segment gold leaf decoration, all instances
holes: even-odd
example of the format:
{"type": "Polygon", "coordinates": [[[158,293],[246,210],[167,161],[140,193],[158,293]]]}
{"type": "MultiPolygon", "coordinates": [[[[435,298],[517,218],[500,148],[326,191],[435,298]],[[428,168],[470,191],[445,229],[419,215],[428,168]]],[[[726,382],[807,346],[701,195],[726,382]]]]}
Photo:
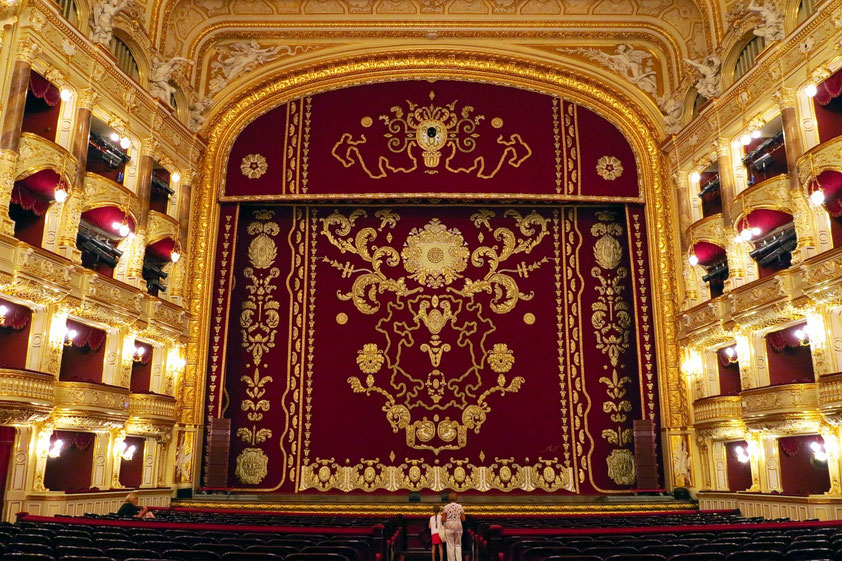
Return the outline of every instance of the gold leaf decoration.
{"type": "Polygon", "coordinates": [[[240,168],[243,175],[249,179],[258,179],[266,173],[268,169],[268,164],[266,158],[260,154],[249,154],[242,159],[240,168]]]}
{"type": "Polygon", "coordinates": [[[253,485],[257,485],[265,478],[268,472],[268,463],[269,459],[263,451],[259,448],[245,448],[238,456],[236,460],[235,475],[242,484],[253,485]]]}
{"type": "Polygon", "coordinates": [[[617,179],[622,175],[624,170],[621,162],[618,158],[611,156],[603,156],[598,161],[596,165],[596,171],[602,178],[608,181],[613,181],[617,179]]]}

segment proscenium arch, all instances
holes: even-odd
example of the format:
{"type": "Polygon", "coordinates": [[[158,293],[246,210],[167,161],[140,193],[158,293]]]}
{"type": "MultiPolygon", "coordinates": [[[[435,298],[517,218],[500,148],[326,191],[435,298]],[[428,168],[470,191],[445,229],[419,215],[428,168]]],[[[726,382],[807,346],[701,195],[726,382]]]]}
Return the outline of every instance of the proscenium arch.
{"type": "MultiPolygon", "coordinates": [[[[443,79],[482,82],[525,89],[570,100],[594,111],[617,127],[633,148],[639,171],[639,184],[644,194],[652,288],[651,308],[655,327],[655,339],[663,431],[689,425],[684,386],[679,376],[675,321],[674,233],[672,225],[673,195],[668,190],[655,122],[647,111],[614,84],[578,76],[565,69],[512,58],[485,56],[462,52],[416,51],[337,60],[331,63],[268,76],[253,88],[239,93],[211,115],[207,149],[193,210],[195,228],[191,234],[191,253],[196,257],[191,283],[189,310],[191,315],[187,370],[184,377],[182,423],[203,424],[205,419],[204,388],[212,315],[212,286],[219,214],[218,200],[225,178],[227,158],[235,140],[246,125],[262,114],[293,99],[326,91],[366,83],[412,79],[443,79]]],[[[293,205],[295,199],[278,197],[293,205]]],[[[671,470],[671,462],[665,462],[665,470],[671,470]]]]}

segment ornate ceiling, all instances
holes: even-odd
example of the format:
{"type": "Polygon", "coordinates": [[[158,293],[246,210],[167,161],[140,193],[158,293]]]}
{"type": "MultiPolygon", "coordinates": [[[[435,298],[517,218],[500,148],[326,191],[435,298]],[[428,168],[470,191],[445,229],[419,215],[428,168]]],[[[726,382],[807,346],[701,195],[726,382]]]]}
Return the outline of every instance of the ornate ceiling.
{"type": "Polygon", "coordinates": [[[555,61],[577,70],[624,78],[652,103],[687,83],[688,68],[681,62],[685,58],[698,59],[714,51],[723,37],[723,14],[717,0],[154,0],[145,6],[150,42],[167,57],[182,56],[194,62],[186,77],[198,98],[213,97],[213,105],[261,76],[304,64],[315,64],[368,52],[380,53],[398,48],[443,48],[513,54],[545,63],[555,61]]]}

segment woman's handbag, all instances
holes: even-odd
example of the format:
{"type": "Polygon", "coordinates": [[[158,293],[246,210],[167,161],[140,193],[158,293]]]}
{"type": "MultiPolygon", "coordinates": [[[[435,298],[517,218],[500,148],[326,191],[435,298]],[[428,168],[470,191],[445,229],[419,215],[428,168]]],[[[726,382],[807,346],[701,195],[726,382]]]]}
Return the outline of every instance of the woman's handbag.
{"type": "Polygon", "coordinates": [[[445,541],[445,528],[443,524],[439,529],[438,532],[441,542],[444,543],[445,541]]]}

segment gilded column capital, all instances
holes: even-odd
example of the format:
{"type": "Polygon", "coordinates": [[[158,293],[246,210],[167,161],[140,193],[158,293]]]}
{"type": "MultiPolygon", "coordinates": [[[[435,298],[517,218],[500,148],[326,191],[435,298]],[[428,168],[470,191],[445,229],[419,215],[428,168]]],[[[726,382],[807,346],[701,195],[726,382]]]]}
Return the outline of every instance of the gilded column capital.
{"type": "Polygon", "coordinates": [[[39,12],[34,10],[29,10],[28,21],[26,24],[26,27],[30,28],[37,32],[42,32],[45,25],[47,21],[44,15],[39,12]]]}
{"type": "Polygon", "coordinates": [[[157,140],[151,137],[144,139],[141,143],[141,151],[140,149],[141,156],[147,156],[154,159],[154,155],[159,149],[159,144],[157,140]]]}
{"type": "Polygon", "coordinates": [[[685,189],[689,188],[688,173],[681,171],[675,173],[675,181],[677,189],[685,189]]]}
{"type": "Polygon", "coordinates": [[[784,87],[773,94],[773,98],[781,111],[787,109],[796,107],[796,102],[795,89],[784,87]]]}
{"type": "Polygon", "coordinates": [[[91,111],[98,100],[99,96],[92,88],[88,87],[83,89],[79,92],[78,101],[79,105],[77,106],[81,109],[85,109],[91,111]]]}
{"type": "Polygon", "coordinates": [[[728,138],[724,137],[718,137],[715,142],[715,147],[718,158],[726,158],[730,157],[730,142],[728,138]]]}
{"type": "Polygon", "coordinates": [[[41,53],[41,47],[31,38],[27,37],[18,42],[17,60],[24,62],[31,65],[34,60],[41,53]]]}

